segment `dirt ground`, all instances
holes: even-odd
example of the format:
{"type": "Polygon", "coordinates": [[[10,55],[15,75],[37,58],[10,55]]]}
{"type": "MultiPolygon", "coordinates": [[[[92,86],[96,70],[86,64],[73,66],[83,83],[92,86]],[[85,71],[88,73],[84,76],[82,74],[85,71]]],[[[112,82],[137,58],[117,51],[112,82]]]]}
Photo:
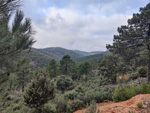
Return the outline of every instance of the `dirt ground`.
{"type": "MultiPolygon", "coordinates": [[[[97,107],[100,111],[100,113],[150,113],[150,112],[147,112],[146,107],[145,105],[144,108],[139,108],[137,107],[137,103],[142,102],[143,102],[142,98],[150,98],[150,94],[141,94],[139,95],[138,95],[126,101],[116,103],[110,102],[106,102],[98,104],[97,103],[97,107]]],[[[79,110],[73,113],[84,113],[86,109],[81,109],[83,110],[79,110]]]]}

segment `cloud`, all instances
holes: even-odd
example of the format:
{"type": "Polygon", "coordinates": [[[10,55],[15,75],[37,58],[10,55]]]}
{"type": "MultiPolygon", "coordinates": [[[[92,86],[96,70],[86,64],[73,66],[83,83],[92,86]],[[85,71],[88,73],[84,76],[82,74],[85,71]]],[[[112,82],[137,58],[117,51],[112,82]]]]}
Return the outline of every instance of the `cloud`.
{"type": "Polygon", "coordinates": [[[106,43],[107,44],[112,42],[113,35],[117,32],[116,31],[117,27],[121,25],[122,24],[126,24],[126,20],[131,17],[129,16],[131,15],[126,15],[116,14],[108,17],[106,16],[97,15],[89,14],[84,15],[73,9],[64,8],[62,9],[58,9],[54,7],[53,7],[43,10],[46,16],[45,21],[45,25],[44,29],[43,27],[36,26],[36,29],[37,33],[36,38],[38,41],[35,45],[35,47],[51,47],[55,46],[64,47],[70,49],[75,49],[87,51],[101,50],[105,50],[106,43]]]}
{"type": "Polygon", "coordinates": [[[63,47],[69,49],[76,49],[85,51],[89,51],[106,50],[106,44],[108,44],[112,43],[114,34],[117,34],[117,27],[127,24],[127,19],[131,18],[132,13],[137,12],[138,12],[139,7],[143,4],[144,5],[149,2],[147,1],[149,0],[143,0],[141,3],[141,0],[104,0],[67,0],[61,0],[63,1],[57,0],[30,0],[24,1],[25,5],[23,9],[25,12],[26,16],[30,17],[32,19],[33,25],[35,29],[37,32],[35,36],[34,36],[37,41],[34,45],[34,47],[40,48],[51,47],[63,47]],[[133,3],[134,1],[134,5],[132,5],[133,3]]]}

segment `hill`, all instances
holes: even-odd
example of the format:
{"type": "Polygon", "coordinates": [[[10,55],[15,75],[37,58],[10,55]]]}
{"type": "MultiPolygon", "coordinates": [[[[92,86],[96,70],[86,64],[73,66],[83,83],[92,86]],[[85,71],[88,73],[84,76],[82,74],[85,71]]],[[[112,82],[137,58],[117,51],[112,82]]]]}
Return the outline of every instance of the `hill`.
{"type": "Polygon", "coordinates": [[[53,59],[57,59],[52,56],[49,56],[36,51],[33,49],[34,50],[30,50],[32,51],[30,52],[26,55],[28,59],[30,59],[31,62],[29,63],[31,64],[33,69],[35,69],[39,67],[43,67],[47,66],[50,60],[53,59]]]}
{"type": "Polygon", "coordinates": [[[83,62],[92,60],[101,58],[107,56],[111,54],[109,51],[105,51],[107,52],[101,52],[97,54],[95,52],[95,54],[91,52],[92,55],[90,55],[83,57],[75,59],[76,62],[83,62]]]}
{"type": "Polygon", "coordinates": [[[82,62],[96,59],[100,58],[104,56],[106,56],[110,53],[106,52],[98,51],[92,52],[88,52],[76,50],[70,50],[58,47],[52,47],[48,48],[39,49],[35,48],[32,48],[31,52],[27,54],[27,57],[30,59],[32,66],[34,69],[39,67],[43,67],[47,66],[49,62],[51,59],[55,59],[58,63],[62,58],[62,57],[66,55],[70,55],[72,59],[76,62],[82,62]]]}
{"type": "Polygon", "coordinates": [[[59,61],[63,56],[68,55],[70,55],[72,59],[75,59],[86,56],[87,54],[88,56],[88,52],[86,52],[75,50],[70,50],[58,47],[53,47],[49,48],[39,49],[34,49],[37,51],[46,55],[56,57],[59,61]]]}
{"type": "MultiPolygon", "coordinates": [[[[150,98],[150,94],[139,94],[141,95],[136,95],[136,96],[126,101],[115,103],[110,102],[108,103],[103,104],[105,105],[101,104],[98,104],[97,107],[100,111],[100,113],[131,113],[129,112],[134,113],[150,113],[148,112],[147,111],[147,110],[143,108],[143,109],[137,107],[137,103],[139,103],[143,101],[143,98],[150,98]]],[[[79,110],[73,113],[85,113],[86,109],[82,109],[84,110],[79,110]]]]}

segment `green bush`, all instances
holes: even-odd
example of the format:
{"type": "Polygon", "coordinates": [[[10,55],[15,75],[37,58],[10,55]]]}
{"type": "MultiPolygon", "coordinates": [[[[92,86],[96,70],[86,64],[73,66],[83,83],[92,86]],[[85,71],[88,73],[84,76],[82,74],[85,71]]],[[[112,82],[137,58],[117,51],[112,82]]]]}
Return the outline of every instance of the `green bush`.
{"type": "Polygon", "coordinates": [[[140,77],[146,77],[147,75],[147,68],[142,66],[138,68],[138,73],[140,77]]]}
{"type": "Polygon", "coordinates": [[[67,106],[67,100],[63,98],[65,97],[61,96],[56,98],[55,97],[54,103],[56,106],[56,108],[59,113],[63,113],[66,112],[67,106]]]}
{"type": "Polygon", "coordinates": [[[143,83],[141,87],[141,93],[144,94],[149,94],[150,92],[150,84],[143,83]]]}
{"type": "Polygon", "coordinates": [[[112,98],[113,98],[114,103],[115,102],[124,101],[129,99],[136,95],[141,94],[149,94],[150,92],[150,84],[147,84],[145,83],[140,86],[124,86],[116,88],[112,98]]]}
{"type": "Polygon", "coordinates": [[[65,99],[74,100],[76,97],[77,99],[78,93],[75,91],[69,91],[71,92],[66,92],[64,95],[65,99]]]}
{"type": "Polygon", "coordinates": [[[87,103],[88,105],[92,102],[90,101],[96,101],[98,103],[103,102],[105,100],[112,100],[112,97],[114,92],[114,88],[111,88],[107,87],[105,88],[101,89],[103,88],[94,88],[90,90],[85,93],[84,97],[82,97],[82,98],[86,105],[87,103]]]}
{"type": "Polygon", "coordinates": [[[74,83],[70,77],[65,75],[62,75],[57,77],[57,81],[56,85],[57,89],[62,91],[62,93],[63,93],[68,90],[72,90],[74,87],[74,83]]]}
{"type": "Polygon", "coordinates": [[[48,103],[44,105],[44,113],[57,113],[57,110],[55,105],[48,103]]]}
{"type": "Polygon", "coordinates": [[[101,110],[97,109],[97,106],[95,102],[93,100],[90,105],[86,111],[84,112],[87,113],[100,113],[100,111],[101,110]]]}
{"type": "Polygon", "coordinates": [[[136,104],[138,108],[143,108],[143,104],[144,103],[140,102],[136,104]]]}
{"type": "Polygon", "coordinates": [[[9,105],[5,106],[6,108],[2,110],[1,111],[0,113],[29,113],[30,109],[31,108],[26,107],[23,102],[24,101],[20,100],[15,101],[17,100],[13,100],[6,103],[9,105]]]}
{"type": "Polygon", "coordinates": [[[86,107],[83,101],[79,100],[72,100],[74,101],[69,101],[67,105],[67,113],[73,113],[75,111],[86,107]]]}
{"type": "Polygon", "coordinates": [[[115,89],[115,93],[114,93],[113,97],[112,97],[114,102],[124,101],[129,99],[136,95],[136,93],[134,89],[134,87],[127,87],[129,88],[125,87],[119,87],[115,89]],[[132,90],[132,88],[133,88],[133,89],[132,90]]]}

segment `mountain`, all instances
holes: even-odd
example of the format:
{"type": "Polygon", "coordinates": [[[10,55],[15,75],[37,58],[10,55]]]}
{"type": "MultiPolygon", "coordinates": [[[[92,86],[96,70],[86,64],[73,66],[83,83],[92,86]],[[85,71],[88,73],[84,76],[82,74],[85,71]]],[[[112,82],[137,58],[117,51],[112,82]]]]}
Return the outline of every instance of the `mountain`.
{"type": "Polygon", "coordinates": [[[75,59],[83,57],[88,55],[90,53],[86,52],[77,50],[70,50],[58,47],[53,47],[49,48],[46,48],[42,49],[32,48],[31,53],[30,51],[27,55],[27,58],[29,58],[31,62],[32,68],[34,69],[38,67],[44,67],[48,65],[50,60],[53,59],[55,59],[58,63],[62,58],[62,57],[66,55],[70,55],[72,59],[75,59]]]}
{"type": "Polygon", "coordinates": [[[83,62],[95,59],[97,59],[107,56],[111,54],[109,51],[105,51],[107,52],[99,52],[98,54],[94,53],[96,54],[92,54],[92,51],[91,54],[93,55],[90,55],[83,57],[75,59],[76,62],[83,62]]]}
{"type": "Polygon", "coordinates": [[[89,52],[82,51],[76,50],[70,50],[58,47],[52,47],[48,48],[39,49],[35,48],[32,48],[31,52],[27,54],[27,56],[30,60],[33,68],[34,69],[38,67],[44,67],[48,65],[50,60],[53,59],[55,59],[58,63],[62,58],[62,57],[66,55],[70,55],[73,60],[77,62],[81,62],[86,61],[93,59],[99,58],[105,56],[107,52],[106,53],[101,51],[89,52]]]}
{"type": "Polygon", "coordinates": [[[26,55],[28,59],[30,59],[31,62],[29,63],[32,65],[32,69],[35,69],[39,67],[46,67],[51,59],[56,59],[52,56],[49,56],[42,53],[35,51],[37,50],[32,49],[31,52],[27,53],[26,55]]]}
{"type": "Polygon", "coordinates": [[[74,52],[83,56],[87,56],[91,53],[87,52],[86,52],[78,50],[73,50],[74,52]]]}
{"type": "Polygon", "coordinates": [[[103,51],[92,51],[94,52],[90,52],[89,55],[94,55],[99,54],[105,52],[103,51]]]}
{"type": "Polygon", "coordinates": [[[58,47],[53,47],[49,48],[39,49],[34,49],[37,51],[44,54],[50,56],[48,55],[55,57],[60,60],[63,56],[68,55],[70,55],[72,59],[73,59],[79,58],[87,55],[85,53],[87,52],[72,50],[70,50],[58,47]]]}

